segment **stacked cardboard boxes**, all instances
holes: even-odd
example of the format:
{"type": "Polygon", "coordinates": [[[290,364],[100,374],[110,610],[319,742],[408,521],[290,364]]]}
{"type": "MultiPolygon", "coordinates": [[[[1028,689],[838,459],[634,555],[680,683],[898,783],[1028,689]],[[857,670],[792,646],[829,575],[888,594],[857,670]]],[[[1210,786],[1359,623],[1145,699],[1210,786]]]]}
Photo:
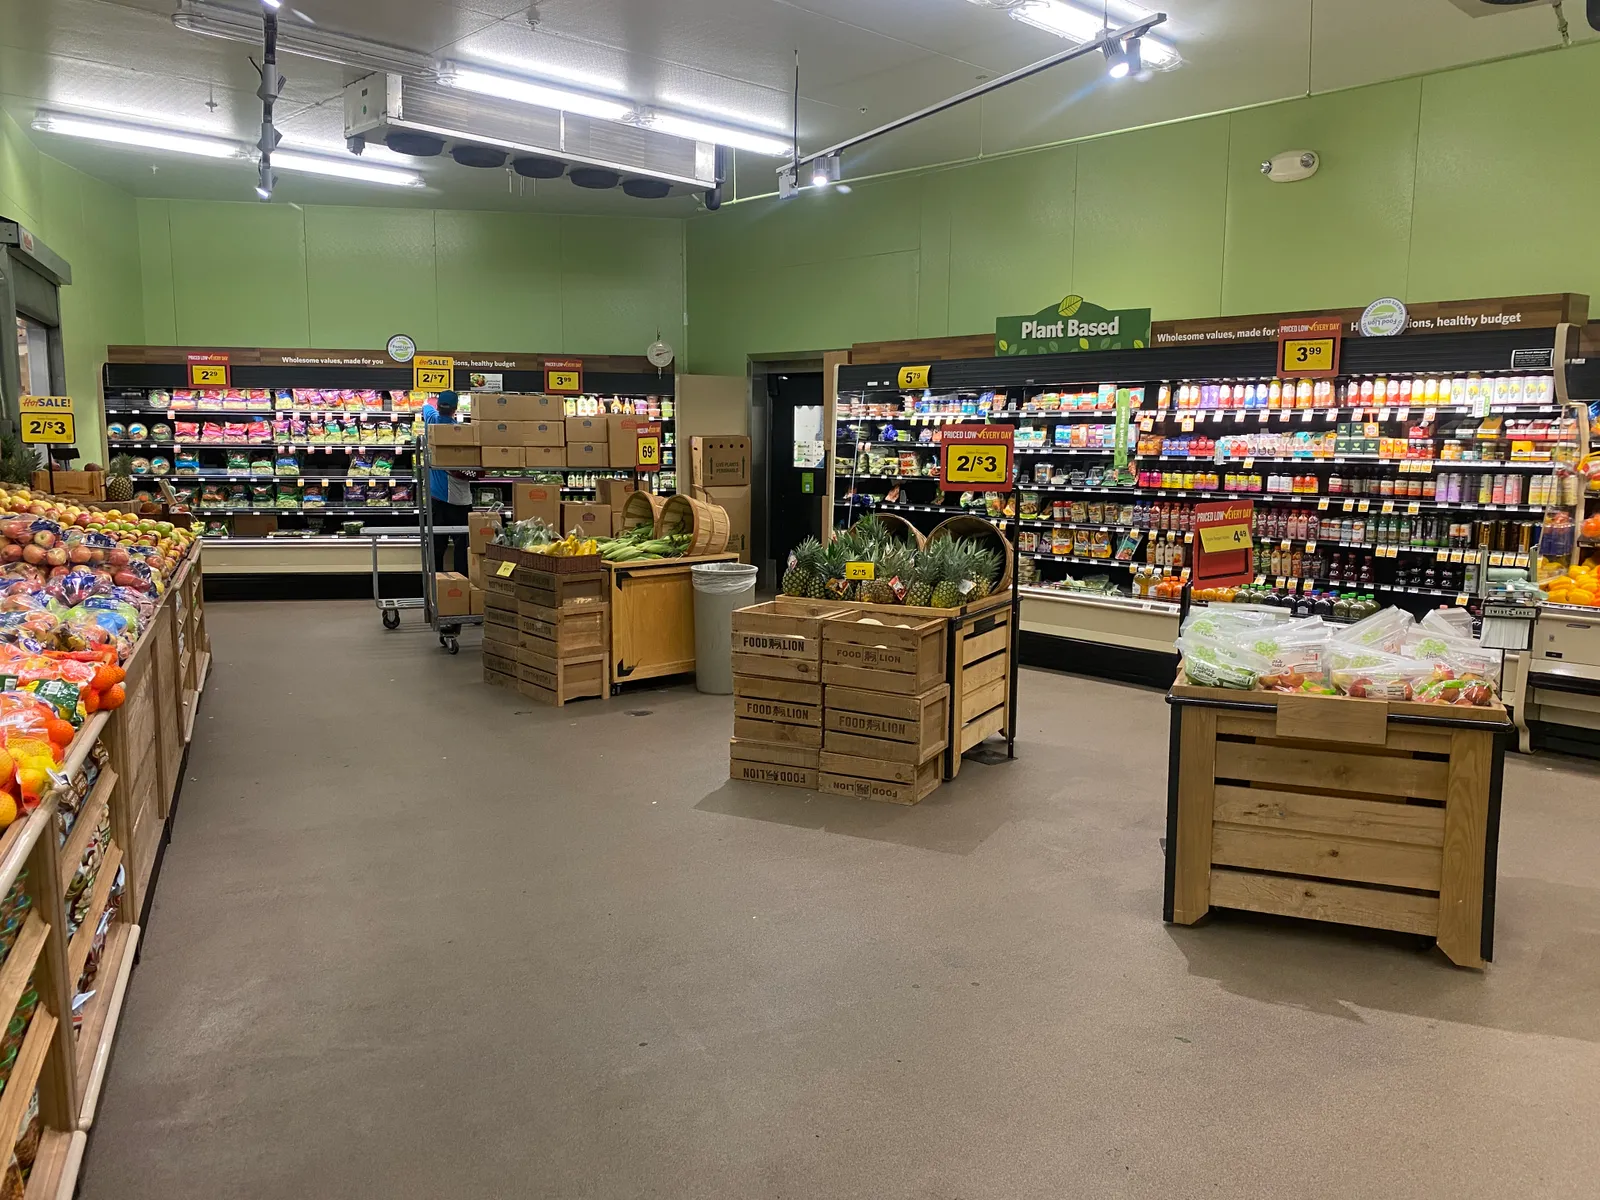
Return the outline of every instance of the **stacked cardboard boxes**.
{"type": "Polygon", "coordinates": [[[822,657],[824,618],[841,610],[824,602],[780,598],[775,601],[738,610],[733,615],[734,725],[730,753],[730,778],[812,789],[817,788],[823,733],[822,657]]]}
{"type": "MultiPolygon", "coordinates": [[[[538,701],[559,706],[572,699],[605,696],[608,687],[609,615],[605,573],[601,570],[546,570],[520,564],[514,572],[518,644],[516,654],[517,691],[538,701]]],[[[544,560],[565,568],[580,560],[544,560]]]]}
{"type": "Polygon", "coordinates": [[[501,530],[503,521],[502,514],[497,511],[474,510],[469,514],[468,527],[469,533],[468,570],[467,575],[472,591],[472,614],[484,614],[484,588],[483,570],[484,554],[501,530]]]}
{"type": "Polygon", "coordinates": [[[482,465],[479,443],[479,427],[474,424],[441,424],[428,425],[427,432],[430,459],[433,467],[442,469],[457,468],[476,468],[482,465]]]}
{"type": "Polygon", "coordinates": [[[822,673],[826,699],[817,787],[824,792],[910,805],[920,802],[938,786],[943,774],[941,756],[948,744],[950,717],[946,654],[950,623],[943,619],[919,619],[853,610],[831,618],[823,624],[822,673]]]}
{"type": "Polygon", "coordinates": [[[514,689],[518,686],[518,669],[517,654],[519,641],[515,572],[521,553],[509,547],[490,544],[485,549],[482,570],[485,603],[482,647],[485,681],[514,689]]]}
{"type": "Polygon", "coordinates": [[[745,435],[716,435],[691,437],[691,477],[693,497],[719,505],[727,512],[730,524],[730,538],[726,550],[740,555],[740,561],[748,564],[751,560],[750,538],[752,513],[750,475],[751,440],[745,435]]]}

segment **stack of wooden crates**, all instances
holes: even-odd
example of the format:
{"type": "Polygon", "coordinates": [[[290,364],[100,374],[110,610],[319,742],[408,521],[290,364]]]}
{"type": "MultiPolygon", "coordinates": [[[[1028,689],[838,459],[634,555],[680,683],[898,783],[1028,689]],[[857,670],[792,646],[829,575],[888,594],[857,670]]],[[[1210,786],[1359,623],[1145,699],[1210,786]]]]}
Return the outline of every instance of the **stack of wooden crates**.
{"type": "Polygon", "coordinates": [[[942,753],[948,746],[950,689],[946,682],[948,619],[911,617],[780,596],[776,601],[739,610],[733,616],[734,724],[729,775],[734,779],[791,786],[902,804],[916,804],[938,786],[943,776],[942,753]]]}
{"type": "Polygon", "coordinates": [[[733,615],[734,728],[730,751],[730,778],[810,789],[817,789],[823,733],[822,651],[824,618],[844,610],[828,603],[781,597],[777,600],[736,611],[733,615]]]}
{"type": "Polygon", "coordinates": [[[575,560],[533,555],[502,547],[491,547],[492,558],[486,562],[485,633],[484,637],[485,677],[490,682],[511,686],[532,699],[558,706],[574,699],[605,696],[608,688],[609,609],[605,575],[596,556],[575,560]]]}
{"type": "Polygon", "coordinates": [[[950,688],[946,680],[949,620],[853,611],[832,616],[823,623],[822,674],[824,689],[824,731],[817,786],[825,792],[902,804],[916,804],[938,787],[943,777],[942,753],[948,746],[950,719],[950,688]]]}

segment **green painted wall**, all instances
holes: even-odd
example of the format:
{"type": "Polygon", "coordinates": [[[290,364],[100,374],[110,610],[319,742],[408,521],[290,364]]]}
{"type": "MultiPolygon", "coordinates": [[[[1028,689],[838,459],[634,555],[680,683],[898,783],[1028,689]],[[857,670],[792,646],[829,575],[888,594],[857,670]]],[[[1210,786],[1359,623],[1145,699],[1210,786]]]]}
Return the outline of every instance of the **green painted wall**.
{"type": "Polygon", "coordinates": [[[17,124],[0,110],[0,214],[20,221],[73,267],[73,284],[61,291],[68,392],[77,399],[78,444],[86,458],[104,458],[100,403],[100,373],[107,345],[141,341],[143,329],[138,222],[133,197],[38,152],[17,124]]]}
{"type": "Polygon", "coordinates": [[[1362,304],[1387,293],[1414,301],[1578,290],[1600,299],[1600,239],[1593,236],[1600,158],[1584,151],[1586,115],[1600,110],[1600,43],[1136,131],[984,162],[857,183],[852,192],[750,201],[688,221],[689,370],[741,374],[750,354],[814,351],[864,341],[993,331],[995,316],[1029,312],[1074,291],[1111,307],[1150,305],[1157,320],[1362,304]],[[1259,174],[1259,162],[1283,150],[1314,148],[1324,157],[1318,176],[1294,185],[1272,184],[1259,174]]]}
{"type": "Polygon", "coordinates": [[[658,334],[681,346],[685,305],[683,222],[670,219],[573,217],[496,213],[140,199],[137,204],[144,315],[143,341],[154,344],[378,348],[395,332],[409,333],[425,348],[640,355],[658,334]]]}

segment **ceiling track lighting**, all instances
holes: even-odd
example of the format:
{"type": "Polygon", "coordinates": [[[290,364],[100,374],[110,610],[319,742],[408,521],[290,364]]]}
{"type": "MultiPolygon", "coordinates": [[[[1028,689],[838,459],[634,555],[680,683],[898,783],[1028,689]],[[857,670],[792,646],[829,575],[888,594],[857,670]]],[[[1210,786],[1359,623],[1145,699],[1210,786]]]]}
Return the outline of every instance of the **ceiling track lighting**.
{"type": "Polygon", "coordinates": [[[1120,61],[1126,75],[1132,67],[1133,57],[1141,54],[1149,30],[1166,21],[1165,13],[1152,13],[1117,29],[1104,29],[1095,37],[1030,65],[987,81],[940,102],[806,156],[795,155],[794,159],[777,170],[779,198],[786,199],[798,195],[801,179],[809,179],[817,187],[840,181],[839,161],[844,152],[1012,84],[1032,77],[1058,65],[1101,51],[1113,65],[1120,61]],[[820,184],[818,162],[823,163],[820,184]]]}
{"type": "Polygon", "coordinates": [[[258,69],[261,80],[257,93],[263,104],[261,133],[257,143],[259,154],[259,173],[256,195],[263,202],[270,202],[276,180],[272,170],[272,156],[284,136],[274,126],[274,112],[275,104],[287,81],[277,70],[278,4],[270,0],[263,0],[263,60],[258,69]]]}

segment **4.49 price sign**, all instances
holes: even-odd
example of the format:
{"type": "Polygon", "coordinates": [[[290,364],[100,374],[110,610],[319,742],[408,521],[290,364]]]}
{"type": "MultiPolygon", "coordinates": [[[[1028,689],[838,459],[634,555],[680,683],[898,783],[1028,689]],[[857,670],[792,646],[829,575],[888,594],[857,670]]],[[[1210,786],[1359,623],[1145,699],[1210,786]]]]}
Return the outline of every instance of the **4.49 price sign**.
{"type": "Polygon", "coordinates": [[[970,424],[949,426],[942,431],[940,485],[947,491],[1009,491],[1013,490],[1014,430],[1011,426],[970,424]]]}

